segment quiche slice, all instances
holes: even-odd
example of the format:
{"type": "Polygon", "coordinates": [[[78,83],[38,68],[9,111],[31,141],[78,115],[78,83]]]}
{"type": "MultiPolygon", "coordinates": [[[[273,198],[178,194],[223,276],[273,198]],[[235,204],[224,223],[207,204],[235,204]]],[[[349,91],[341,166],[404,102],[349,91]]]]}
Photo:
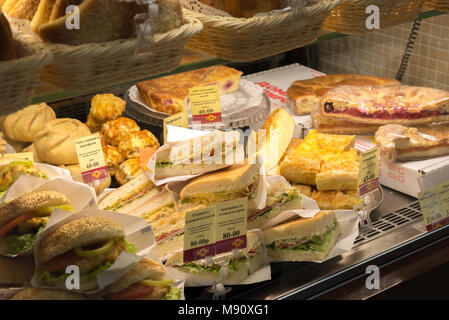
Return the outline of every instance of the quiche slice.
{"type": "Polygon", "coordinates": [[[358,190],[359,160],[356,148],[342,153],[331,156],[325,161],[323,161],[319,173],[316,177],[316,186],[318,191],[333,190],[358,190]]]}

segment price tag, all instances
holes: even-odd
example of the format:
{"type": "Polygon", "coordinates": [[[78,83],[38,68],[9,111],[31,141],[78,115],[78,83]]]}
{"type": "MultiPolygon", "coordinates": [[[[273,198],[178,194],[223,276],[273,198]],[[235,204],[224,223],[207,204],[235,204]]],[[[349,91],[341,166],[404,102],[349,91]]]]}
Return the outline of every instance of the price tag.
{"type": "Polygon", "coordinates": [[[204,259],[209,256],[215,256],[215,207],[206,207],[208,208],[203,208],[186,212],[185,217],[184,240],[184,247],[183,258],[185,263],[187,262],[204,259]]]}
{"type": "Polygon", "coordinates": [[[192,117],[194,122],[206,123],[221,122],[221,109],[220,100],[219,89],[218,85],[209,85],[211,86],[197,87],[189,89],[190,99],[190,104],[192,112],[192,117]]]}
{"type": "Polygon", "coordinates": [[[170,125],[179,127],[188,128],[189,126],[188,120],[188,116],[186,111],[183,111],[177,114],[164,118],[163,123],[163,139],[164,143],[166,143],[167,137],[167,125],[170,125]]]}
{"type": "Polygon", "coordinates": [[[99,135],[98,133],[92,135],[75,139],[76,150],[78,157],[79,163],[82,173],[84,183],[89,184],[99,180],[108,179],[108,173],[105,161],[102,147],[99,135]]]}
{"type": "Polygon", "coordinates": [[[378,151],[377,147],[375,147],[360,153],[359,162],[359,178],[358,197],[362,197],[380,188],[379,179],[379,170],[378,151]]]}
{"type": "Polygon", "coordinates": [[[418,197],[419,201],[426,225],[427,232],[447,224],[449,221],[449,182],[447,182],[442,184],[435,186],[419,193],[418,192],[418,197]]]}
{"type": "Polygon", "coordinates": [[[34,157],[33,156],[33,152],[23,152],[21,153],[14,153],[4,154],[3,157],[6,158],[10,160],[25,160],[33,162],[34,157]]]}
{"type": "Polygon", "coordinates": [[[217,204],[216,217],[216,227],[215,231],[216,245],[216,254],[230,252],[234,249],[241,249],[246,248],[247,244],[246,234],[247,230],[247,208],[248,198],[241,198],[239,199],[223,202],[217,204]]]}

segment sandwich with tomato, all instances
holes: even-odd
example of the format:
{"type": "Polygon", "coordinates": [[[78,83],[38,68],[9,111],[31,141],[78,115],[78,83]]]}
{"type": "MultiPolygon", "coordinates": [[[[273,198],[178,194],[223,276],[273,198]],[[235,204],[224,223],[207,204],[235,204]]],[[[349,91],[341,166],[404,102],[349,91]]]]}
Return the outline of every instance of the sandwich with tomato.
{"type": "Polygon", "coordinates": [[[182,289],[174,286],[175,281],[171,279],[165,278],[165,268],[159,263],[149,258],[144,257],[126,274],[121,279],[110,285],[100,292],[100,294],[104,299],[117,300],[181,300],[182,296],[182,289]]]}
{"type": "Polygon", "coordinates": [[[98,287],[97,274],[110,268],[114,263],[122,252],[125,251],[135,254],[136,248],[125,240],[125,236],[123,228],[118,224],[108,218],[100,217],[84,217],[64,224],[44,237],[38,246],[36,253],[39,264],[34,278],[35,282],[41,286],[66,289],[65,282],[69,275],[65,272],[67,266],[74,265],[79,268],[80,276],[80,292],[84,292],[97,289],[98,287]]]}
{"type": "Polygon", "coordinates": [[[45,227],[53,210],[57,208],[68,211],[74,211],[68,199],[64,194],[54,191],[37,191],[21,195],[7,203],[0,205],[0,254],[16,255],[29,249],[37,238],[38,233],[42,231],[45,227]]]}

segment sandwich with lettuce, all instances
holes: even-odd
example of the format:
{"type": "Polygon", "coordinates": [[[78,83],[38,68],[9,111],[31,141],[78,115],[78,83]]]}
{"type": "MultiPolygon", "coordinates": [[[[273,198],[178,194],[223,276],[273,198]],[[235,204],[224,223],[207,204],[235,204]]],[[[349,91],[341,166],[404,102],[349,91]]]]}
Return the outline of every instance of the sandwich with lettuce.
{"type": "Polygon", "coordinates": [[[32,246],[38,235],[45,227],[53,210],[57,208],[70,212],[74,211],[69,200],[64,194],[54,191],[37,191],[21,195],[9,202],[0,205],[0,254],[15,255],[26,251],[32,246]]]}
{"type": "Polygon", "coordinates": [[[340,236],[340,226],[333,211],[320,211],[314,218],[301,218],[281,224],[263,231],[265,243],[267,248],[268,255],[272,262],[287,261],[324,261],[340,236]]]}
{"type": "Polygon", "coordinates": [[[79,268],[80,276],[80,289],[75,291],[84,292],[97,289],[98,287],[97,275],[111,267],[124,250],[135,255],[136,249],[133,244],[129,243],[125,240],[125,236],[123,228],[115,222],[107,218],[101,217],[85,217],[68,222],[49,233],[42,239],[36,252],[37,262],[38,260],[37,271],[34,277],[39,286],[51,287],[66,290],[66,279],[70,274],[66,274],[66,267],[73,264],[79,268]]]}

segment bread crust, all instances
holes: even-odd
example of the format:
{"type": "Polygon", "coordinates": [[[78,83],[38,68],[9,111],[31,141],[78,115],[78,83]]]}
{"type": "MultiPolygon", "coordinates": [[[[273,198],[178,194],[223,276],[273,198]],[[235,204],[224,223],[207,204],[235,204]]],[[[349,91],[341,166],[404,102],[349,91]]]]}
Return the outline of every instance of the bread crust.
{"type": "Polygon", "coordinates": [[[257,217],[252,220],[248,221],[248,229],[255,229],[259,228],[269,221],[273,219],[279,215],[281,213],[288,210],[293,210],[300,209],[301,207],[301,198],[299,197],[295,199],[287,202],[270,210],[270,212],[266,213],[259,217],[257,217]]]}
{"type": "Polygon", "coordinates": [[[147,279],[156,280],[161,280],[165,273],[165,268],[158,262],[147,257],[144,257],[127,273],[121,278],[117,281],[107,287],[98,294],[101,296],[103,296],[119,292],[140,281],[147,279]]]}
{"type": "Polygon", "coordinates": [[[124,230],[120,225],[109,219],[102,217],[84,217],[65,224],[53,232],[47,235],[42,241],[39,250],[39,254],[41,262],[45,262],[74,248],[102,241],[121,238],[125,237],[124,230]]]}
{"type": "Polygon", "coordinates": [[[71,204],[67,197],[63,194],[55,191],[37,191],[22,195],[16,198],[11,201],[0,206],[0,227],[3,226],[15,218],[28,213],[35,212],[42,208],[53,207],[67,204],[71,204]]]}
{"type": "Polygon", "coordinates": [[[46,289],[38,288],[28,288],[19,292],[10,299],[13,300],[88,300],[84,295],[77,293],[59,290],[46,289]]]}

